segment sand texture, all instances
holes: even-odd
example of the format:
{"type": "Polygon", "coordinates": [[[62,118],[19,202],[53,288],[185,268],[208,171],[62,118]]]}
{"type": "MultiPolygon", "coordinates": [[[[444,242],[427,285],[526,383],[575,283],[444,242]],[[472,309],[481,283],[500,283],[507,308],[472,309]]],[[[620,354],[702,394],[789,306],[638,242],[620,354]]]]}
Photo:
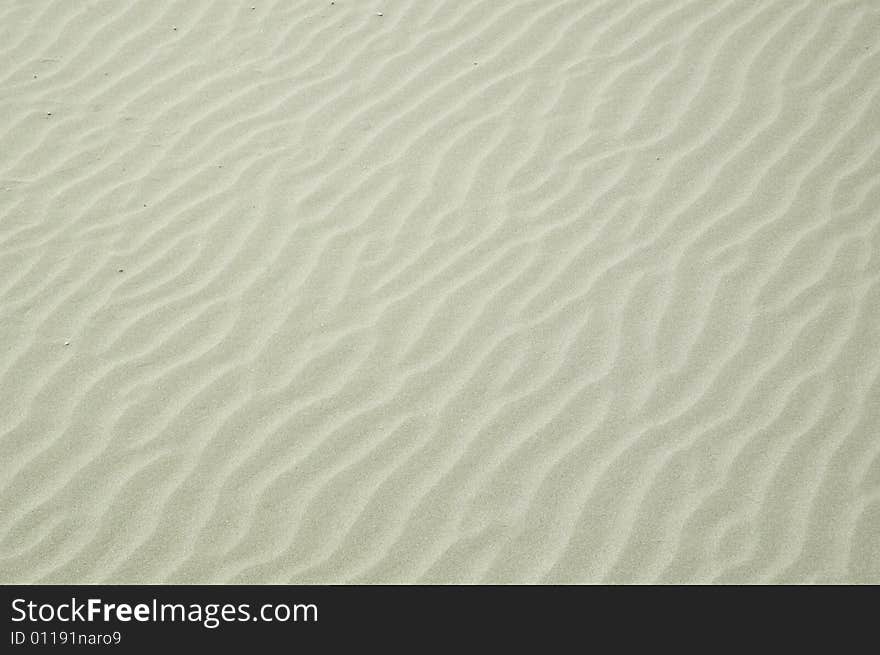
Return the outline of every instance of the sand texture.
{"type": "Polygon", "coordinates": [[[0,582],[294,583],[575,582],[880,582],[880,3],[875,0],[78,0],[0,0],[0,582]]]}

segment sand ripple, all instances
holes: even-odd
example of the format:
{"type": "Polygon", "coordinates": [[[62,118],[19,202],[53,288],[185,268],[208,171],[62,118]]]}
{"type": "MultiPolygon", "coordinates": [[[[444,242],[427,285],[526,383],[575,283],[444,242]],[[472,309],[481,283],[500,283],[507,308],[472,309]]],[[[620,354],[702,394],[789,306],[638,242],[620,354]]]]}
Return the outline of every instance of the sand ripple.
{"type": "Polygon", "coordinates": [[[880,582],[880,4],[872,0],[571,0],[103,1],[27,0],[0,8],[0,582],[880,582]]]}

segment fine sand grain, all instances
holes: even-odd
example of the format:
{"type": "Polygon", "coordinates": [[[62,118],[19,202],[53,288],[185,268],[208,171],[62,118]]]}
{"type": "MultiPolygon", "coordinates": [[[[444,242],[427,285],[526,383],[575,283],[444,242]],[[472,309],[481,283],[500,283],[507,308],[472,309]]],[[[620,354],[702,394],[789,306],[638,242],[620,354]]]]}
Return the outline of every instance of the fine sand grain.
{"type": "Polygon", "coordinates": [[[2,0],[0,18],[0,582],[880,582],[880,4],[875,0],[80,0],[2,0]]]}

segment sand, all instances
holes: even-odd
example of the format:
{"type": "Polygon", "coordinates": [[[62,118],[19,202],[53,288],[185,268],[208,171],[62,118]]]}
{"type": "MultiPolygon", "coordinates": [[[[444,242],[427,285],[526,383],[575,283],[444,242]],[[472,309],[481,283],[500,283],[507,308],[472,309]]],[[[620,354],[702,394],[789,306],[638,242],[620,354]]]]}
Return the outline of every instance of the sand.
{"type": "Polygon", "coordinates": [[[684,582],[693,583],[880,582],[880,4],[872,0],[559,0],[113,1],[9,0],[0,11],[0,582],[65,583],[684,582]]]}

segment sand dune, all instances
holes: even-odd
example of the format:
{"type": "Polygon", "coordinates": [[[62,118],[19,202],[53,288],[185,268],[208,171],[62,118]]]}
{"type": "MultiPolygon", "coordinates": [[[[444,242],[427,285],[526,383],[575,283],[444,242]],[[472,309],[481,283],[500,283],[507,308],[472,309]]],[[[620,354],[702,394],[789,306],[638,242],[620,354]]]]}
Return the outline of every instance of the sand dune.
{"type": "Polygon", "coordinates": [[[0,582],[880,582],[880,4],[871,0],[560,0],[7,1],[0,10],[0,582]]]}

